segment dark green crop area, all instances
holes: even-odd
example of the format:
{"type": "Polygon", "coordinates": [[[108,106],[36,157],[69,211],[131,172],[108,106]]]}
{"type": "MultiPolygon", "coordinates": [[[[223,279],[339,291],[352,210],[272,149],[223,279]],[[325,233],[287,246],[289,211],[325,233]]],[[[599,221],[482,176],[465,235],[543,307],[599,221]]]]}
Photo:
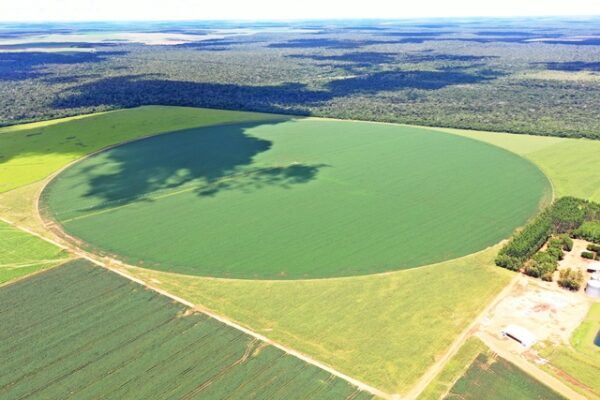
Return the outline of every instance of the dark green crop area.
{"type": "Polygon", "coordinates": [[[7,400],[28,398],[37,399],[233,399],[363,399],[373,397],[324,371],[204,315],[191,313],[183,306],[110,272],[83,261],[75,261],[0,289],[0,398],[7,400]]]}
{"type": "Polygon", "coordinates": [[[47,213],[64,227],[65,231],[89,244],[90,248],[148,268],[204,276],[268,279],[295,279],[360,275],[416,267],[470,254],[506,238],[532,215],[549,195],[549,181],[535,166],[512,153],[475,140],[420,128],[368,123],[301,119],[292,121],[258,122],[185,130],[119,146],[83,160],[59,175],[47,188],[42,199],[47,213]]]}
{"type": "Polygon", "coordinates": [[[482,352],[473,362],[463,376],[456,383],[445,398],[447,400],[477,400],[481,399],[498,400],[563,400],[562,396],[502,358],[492,358],[482,352]]]}

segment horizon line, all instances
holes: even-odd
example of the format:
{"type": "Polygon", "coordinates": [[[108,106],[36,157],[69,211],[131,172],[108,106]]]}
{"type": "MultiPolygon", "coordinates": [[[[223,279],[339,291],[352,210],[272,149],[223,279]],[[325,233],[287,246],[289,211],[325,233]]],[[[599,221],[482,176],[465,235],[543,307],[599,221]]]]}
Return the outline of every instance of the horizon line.
{"type": "Polygon", "coordinates": [[[168,23],[217,22],[240,23],[278,23],[301,22],[343,22],[360,21],[383,22],[429,20],[465,20],[488,19],[520,19],[525,18],[548,19],[593,19],[600,18],[600,14],[586,15],[569,14],[565,15],[532,15],[516,15],[512,16],[504,15],[497,16],[491,15],[469,16],[451,16],[447,17],[437,16],[422,16],[389,18],[379,17],[362,18],[358,17],[334,18],[329,17],[299,18],[279,18],[266,19],[246,18],[224,19],[220,18],[208,19],[104,19],[96,20],[92,19],[86,20],[0,20],[0,24],[24,24],[79,23],[168,23]]]}

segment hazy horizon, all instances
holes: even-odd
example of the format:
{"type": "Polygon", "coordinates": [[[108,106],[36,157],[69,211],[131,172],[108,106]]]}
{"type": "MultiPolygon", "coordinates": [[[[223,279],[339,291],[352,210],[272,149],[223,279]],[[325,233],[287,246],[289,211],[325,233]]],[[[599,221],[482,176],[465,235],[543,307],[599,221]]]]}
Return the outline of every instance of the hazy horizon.
{"type": "Polygon", "coordinates": [[[390,20],[468,18],[568,17],[582,18],[600,15],[600,2],[585,0],[574,0],[570,2],[541,0],[506,0],[502,2],[491,3],[472,0],[456,0],[452,2],[437,0],[425,0],[415,4],[405,5],[384,0],[373,0],[366,6],[364,2],[335,0],[327,2],[312,0],[283,5],[275,0],[257,0],[250,2],[231,0],[212,4],[208,7],[199,2],[191,0],[178,0],[167,2],[136,0],[106,0],[101,3],[91,0],[20,0],[0,3],[0,22],[8,23],[97,22],[180,22],[203,21],[281,22],[290,21],[355,20],[390,20]]]}

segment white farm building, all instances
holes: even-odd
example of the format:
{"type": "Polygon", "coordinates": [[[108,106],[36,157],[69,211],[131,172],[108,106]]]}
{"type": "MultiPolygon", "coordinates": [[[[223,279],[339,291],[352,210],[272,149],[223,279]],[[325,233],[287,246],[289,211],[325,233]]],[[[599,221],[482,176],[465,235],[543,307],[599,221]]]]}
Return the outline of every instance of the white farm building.
{"type": "Polygon", "coordinates": [[[585,291],[588,296],[595,298],[600,298],[600,280],[592,279],[590,279],[587,284],[585,291]]]}
{"type": "Polygon", "coordinates": [[[596,273],[600,272],[600,261],[596,261],[596,262],[591,263],[586,266],[587,271],[591,273],[596,273]]]}
{"type": "Polygon", "coordinates": [[[509,337],[518,342],[524,347],[528,348],[532,346],[537,342],[537,338],[529,331],[523,327],[511,324],[511,325],[506,326],[502,332],[503,336],[509,337]]]}

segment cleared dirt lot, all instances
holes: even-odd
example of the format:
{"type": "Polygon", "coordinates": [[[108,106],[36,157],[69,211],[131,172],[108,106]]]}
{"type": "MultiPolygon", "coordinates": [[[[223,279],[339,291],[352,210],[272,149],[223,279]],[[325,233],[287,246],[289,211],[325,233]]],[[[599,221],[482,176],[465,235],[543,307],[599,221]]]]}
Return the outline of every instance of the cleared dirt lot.
{"type": "Polygon", "coordinates": [[[502,337],[501,330],[510,324],[518,325],[527,329],[535,335],[539,341],[547,340],[557,343],[568,343],[570,336],[584,318],[592,301],[581,291],[575,293],[559,288],[555,282],[544,282],[522,276],[507,296],[494,307],[482,321],[480,332],[482,338],[518,355],[527,350],[514,340],[502,337]]]}

